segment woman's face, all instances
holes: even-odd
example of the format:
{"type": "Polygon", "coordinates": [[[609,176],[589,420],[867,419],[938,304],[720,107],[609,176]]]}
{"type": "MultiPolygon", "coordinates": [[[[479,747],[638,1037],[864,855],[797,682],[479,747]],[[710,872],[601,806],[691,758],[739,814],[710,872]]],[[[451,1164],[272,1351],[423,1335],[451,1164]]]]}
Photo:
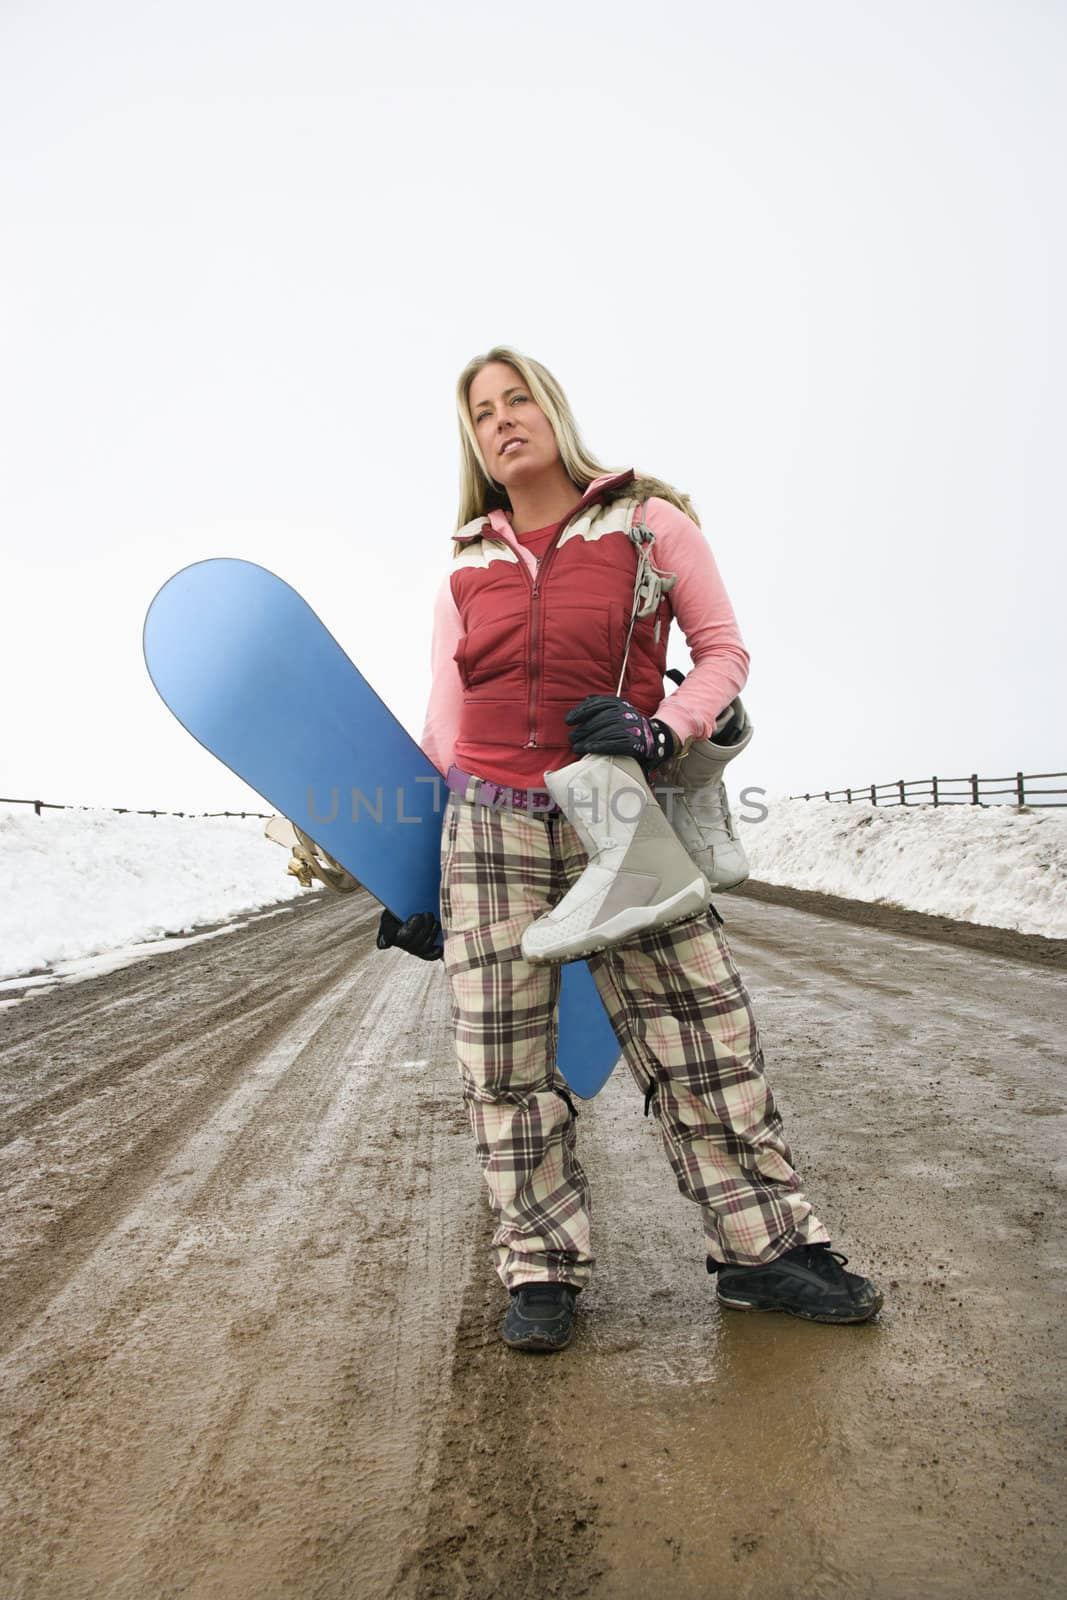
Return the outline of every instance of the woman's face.
{"type": "Polygon", "coordinates": [[[493,479],[508,489],[530,482],[560,460],[558,445],[549,421],[534,401],[516,369],[504,362],[491,362],[481,369],[472,381],[468,393],[470,415],[486,466],[493,479]]]}

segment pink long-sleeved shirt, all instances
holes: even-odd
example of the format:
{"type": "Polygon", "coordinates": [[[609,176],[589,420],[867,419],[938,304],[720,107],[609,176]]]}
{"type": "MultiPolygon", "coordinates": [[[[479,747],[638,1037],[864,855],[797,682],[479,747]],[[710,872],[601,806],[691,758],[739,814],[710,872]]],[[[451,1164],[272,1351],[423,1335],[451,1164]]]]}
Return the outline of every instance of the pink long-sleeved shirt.
{"type": "MultiPolygon", "coordinates": [[[[710,736],[719,713],[737,696],[747,680],[750,659],[710,547],[701,529],[677,507],[655,496],[644,503],[643,519],[656,535],[653,556],[657,568],[676,574],[677,582],[669,595],[674,617],[686,641],[694,666],[682,684],[665,696],[655,714],[687,743],[710,736]]],[[[464,692],[454,656],[464,630],[448,573],[436,598],[431,653],[432,685],[421,742],[422,750],[443,774],[454,762],[464,692]]],[[[464,767],[491,781],[523,787],[542,780],[528,771],[531,752],[516,749],[513,765],[502,767],[499,745],[494,745],[484,764],[476,765],[478,752],[465,751],[464,767]]],[[[491,537],[504,539],[534,576],[536,556],[517,539],[504,512],[493,512],[491,537]]]]}

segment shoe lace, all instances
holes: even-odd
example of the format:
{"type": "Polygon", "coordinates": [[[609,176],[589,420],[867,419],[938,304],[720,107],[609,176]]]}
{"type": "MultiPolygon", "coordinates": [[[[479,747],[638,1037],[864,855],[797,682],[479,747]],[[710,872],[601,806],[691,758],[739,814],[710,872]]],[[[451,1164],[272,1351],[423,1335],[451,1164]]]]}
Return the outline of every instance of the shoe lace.
{"type": "Polygon", "coordinates": [[[854,1275],[845,1272],[844,1268],[849,1258],[841,1253],[834,1251],[826,1244],[811,1244],[798,1247],[795,1254],[802,1257],[805,1266],[829,1283],[837,1287],[843,1287],[851,1300],[855,1301],[854,1275]]]}

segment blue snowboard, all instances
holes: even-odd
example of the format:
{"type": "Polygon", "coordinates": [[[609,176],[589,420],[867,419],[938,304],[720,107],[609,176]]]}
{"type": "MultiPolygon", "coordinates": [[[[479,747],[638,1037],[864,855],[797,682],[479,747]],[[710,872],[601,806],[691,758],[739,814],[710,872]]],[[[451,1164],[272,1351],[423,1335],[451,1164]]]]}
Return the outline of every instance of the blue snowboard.
{"type": "MultiPolygon", "coordinates": [[[[144,655],[155,689],[188,732],[333,857],[400,918],[438,906],[440,837],[446,789],[439,773],[297,592],[270,571],[242,559],[220,558],[193,563],[168,580],[153,599],[144,624],[144,655]]],[[[610,1074],[621,1050],[585,961],[562,968],[557,1063],[569,1086],[583,1098],[595,1096],[610,1074]]]]}

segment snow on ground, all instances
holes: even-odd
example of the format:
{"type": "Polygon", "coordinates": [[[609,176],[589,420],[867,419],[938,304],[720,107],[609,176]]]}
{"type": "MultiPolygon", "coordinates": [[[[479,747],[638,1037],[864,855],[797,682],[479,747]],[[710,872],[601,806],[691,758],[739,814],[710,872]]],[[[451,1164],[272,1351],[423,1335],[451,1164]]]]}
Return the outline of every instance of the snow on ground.
{"type": "MultiPolygon", "coordinates": [[[[126,816],[101,810],[53,810],[36,816],[30,807],[0,805],[0,842],[5,890],[0,906],[0,979],[47,969],[62,977],[86,976],[108,952],[126,951],[124,960],[151,953],[136,946],[291,900],[306,892],[286,873],[287,851],[263,837],[263,820],[126,816]]],[[[1067,937],[1067,811],[1020,809],[1011,806],[889,807],[781,799],[771,800],[765,821],[751,821],[734,799],[734,813],[754,878],[1055,937],[1067,937]]]]}
{"type": "Polygon", "coordinates": [[[262,819],[126,816],[103,810],[46,810],[38,817],[30,806],[0,805],[0,843],[4,888],[0,904],[0,977],[14,977],[179,933],[288,900],[307,892],[285,871],[289,852],[264,838],[262,819]]]}
{"type": "Polygon", "coordinates": [[[734,805],[739,836],[750,861],[753,879],[897,906],[1050,937],[1067,937],[1067,808],[1029,809],[1006,805],[894,806],[782,799],[771,801],[767,820],[744,822],[746,812],[734,805]]]}

